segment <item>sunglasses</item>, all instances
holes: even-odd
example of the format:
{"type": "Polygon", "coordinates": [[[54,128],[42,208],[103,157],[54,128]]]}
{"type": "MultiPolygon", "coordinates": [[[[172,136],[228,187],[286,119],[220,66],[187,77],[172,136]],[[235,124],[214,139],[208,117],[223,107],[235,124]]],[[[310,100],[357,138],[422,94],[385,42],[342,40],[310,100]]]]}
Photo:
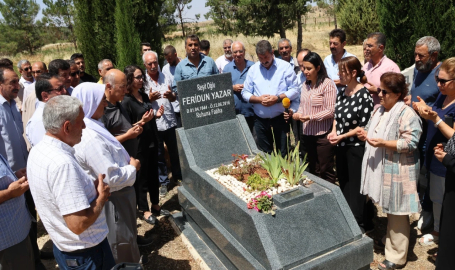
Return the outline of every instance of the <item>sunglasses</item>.
{"type": "Polygon", "coordinates": [[[61,91],[65,90],[64,85],[61,86],[61,87],[54,89],[52,88],[47,90],[46,92],[50,93],[50,92],[54,91],[59,92],[63,92],[61,91]]]}
{"type": "Polygon", "coordinates": [[[80,72],[78,71],[71,73],[70,74],[71,77],[75,77],[75,76],[80,74],[80,72]]]}
{"type": "Polygon", "coordinates": [[[143,79],[142,75],[137,75],[139,76],[135,76],[134,79],[141,80],[143,79]]]}
{"type": "Polygon", "coordinates": [[[435,80],[436,82],[441,84],[441,86],[445,86],[446,83],[452,81],[454,81],[455,79],[451,79],[447,80],[445,79],[441,79],[437,76],[435,76],[435,80]]]}
{"type": "Polygon", "coordinates": [[[381,95],[385,95],[389,93],[390,92],[385,91],[387,90],[381,89],[378,87],[377,90],[378,94],[381,93],[383,94],[381,95]]]}
{"type": "Polygon", "coordinates": [[[27,72],[30,70],[31,71],[32,70],[31,67],[27,67],[23,69],[21,69],[27,72]]]}
{"type": "Polygon", "coordinates": [[[40,74],[41,72],[41,70],[39,70],[33,71],[32,69],[32,74],[40,74]]]}

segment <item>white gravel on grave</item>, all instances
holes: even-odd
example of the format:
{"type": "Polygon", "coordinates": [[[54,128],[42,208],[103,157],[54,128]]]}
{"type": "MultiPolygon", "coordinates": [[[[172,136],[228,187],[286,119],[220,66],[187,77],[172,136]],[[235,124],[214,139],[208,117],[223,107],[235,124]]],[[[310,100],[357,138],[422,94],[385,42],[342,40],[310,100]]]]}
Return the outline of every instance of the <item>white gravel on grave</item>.
{"type": "MultiPolygon", "coordinates": [[[[215,168],[210,170],[206,171],[206,173],[219,182],[241,199],[246,202],[248,202],[253,198],[259,195],[261,191],[248,190],[248,185],[240,181],[239,181],[234,177],[230,175],[221,175],[215,172],[219,169],[215,168]]],[[[270,188],[264,191],[271,195],[275,195],[298,187],[298,184],[293,186],[290,185],[284,177],[278,181],[279,186],[270,188]]]]}

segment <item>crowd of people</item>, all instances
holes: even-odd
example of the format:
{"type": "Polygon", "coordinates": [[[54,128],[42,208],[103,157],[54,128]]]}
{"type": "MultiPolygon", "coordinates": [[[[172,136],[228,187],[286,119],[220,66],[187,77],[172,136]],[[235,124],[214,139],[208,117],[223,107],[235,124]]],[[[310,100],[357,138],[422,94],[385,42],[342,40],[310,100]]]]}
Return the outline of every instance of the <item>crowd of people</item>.
{"type": "Polygon", "coordinates": [[[307,156],[311,173],[339,186],[361,230],[366,234],[374,230],[374,203],[387,214],[387,232],[382,239],[375,239],[375,247],[385,249],[385,260],[379,264],[379,269],[396,269],[406,265],[410,230],[409,214],[420,213],[419,229],[434,229],[419,239],[421,245],[440,244],[436,257],[436,269],[450,269],[455,262],[450,253],[450,243],[455,237],[450,227],[455,201],[453,178],[455,174],[455,142],[453,117],[455,113],[455,57],[439,63],[440,43],[432,36],[421,37],[415,45],[415,67],[413,81],[408,84],[397,65],[385,55],[386,36],[379,32],[370,33],[364,41],[364,64],[354,55],[345,50],[346,33],[338,28],[329,33],[330,54],[323,60],[318,54],[307,49],[298,50],[293,58],[291,40],[281,38],[277,44],[277,58],[269,41],[261,40],[256,45],[257,63],[245,59],[246,50],[242,41],[223,40],[224,55],[214,60],[210,57],[210,42],[191,35],[185,38],[185,57],[179,58],[173,45],[165,46],[163,55],[167,63],[161,69],[157,53],[146,43],[141,43],[142,65],[128,65],[123,71],[116,69],[110,59],[102,59],[98,65],[99,80],[85,72],[85,57],[79,53],[73,54],[70,60],[56,59],[49,63],[21,60],[16,64],[21,76],[16,74],[9,59],[0,59],[0,139],[0,264],[0,269],[44,269],[41,258],[55,257],[60,269],[110,269],[119,262],[146,263],[147,257],[140,255],[139,248],[155,241],[137,235],[137,216],[150,224],[158,224],[158,216],[170,216],[169,211],[161,208],[159,202],[161,196],[182,178],[175,129],[182,126],[177,87],[179,81],[223,73],[231,73],[236,113],[243,115],[260,150],[270,154],[275,148],[285,155],[289,150],[289,133],[300,143],[301,157],[307,156]],[[53,253],[49,255],[37,248],[37,211],[53,243],[53,253]],[[290,110],[285,110],[280,102],[287,97],[291,102],[290,110]],[[165,156],[167,148],[172,176],[170,180],[165,156]]]}

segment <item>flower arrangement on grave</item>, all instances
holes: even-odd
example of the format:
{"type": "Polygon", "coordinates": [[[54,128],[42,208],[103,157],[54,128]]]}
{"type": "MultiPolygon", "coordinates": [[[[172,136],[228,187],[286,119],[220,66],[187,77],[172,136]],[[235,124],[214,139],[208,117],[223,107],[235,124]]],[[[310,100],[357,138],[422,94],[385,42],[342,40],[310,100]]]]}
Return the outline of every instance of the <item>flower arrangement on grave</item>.
{"type": "Polygon", "coordinates": [[[247,204],[248,209],[253,209],[259,212],[262,212],[268,214],[275,215],[275,211],[273,209],[273,203],[272,196],[267,193],[267,192],[263,191],[258,195],[254,198],[251,199],[247,204]]]}

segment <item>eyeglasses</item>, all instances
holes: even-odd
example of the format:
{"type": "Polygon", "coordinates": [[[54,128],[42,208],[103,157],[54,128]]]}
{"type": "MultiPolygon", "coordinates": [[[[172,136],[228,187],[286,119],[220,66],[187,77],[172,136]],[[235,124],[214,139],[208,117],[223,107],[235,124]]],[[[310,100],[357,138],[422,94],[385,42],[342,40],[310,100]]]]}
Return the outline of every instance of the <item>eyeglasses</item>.
{"type": "Polygon", "coordinates": [[[41,70],[39,70],[33,71],[32,69],[32,74],[40,74],[41,72],[41,70]]]}
{"type": "Polygon", "coordinates": [[[80,72],[78,71],[71,73],[70,74],[71,77],[75,77],[75,76],[80,74],[80,72]]]}
{"type": "Polygon", "coordinates": [[[28,67],[21,69],[27,72],[30,70],[31,71],[32,70],[31,67],[28,67]]]}
{"type": "Polygon", "coordinates": [[[64,91],[65,89],[64,85],[60,86],[59,88],[53,89],[53,88],[46,90],[48,91],[45,91],[49,93],[53,91],[60,92],[64,91]]]}
{"type": "Polygon", "coordinates": [[[142,75],[137,75],[139,76],[135,76],[134,79],[139,80],[143,80],[143,79],[142,75]]]}
{"type": "Polygon", "coordinates": [[[452,81],[454,81],[455,79],[451,79],[447,80],[445,79],[441,79],[437,76],[435,76],[435,81],[441,85],[441,86],[445,86],[446,83],[452,81]]]}
{"type": "Polygon", "coordinates": [[[378,94],[381,93],[383,94],[381,95],[385,95],[389,93],[390,92],[385,91],[387,90],[381,89],[378,87],[377,90],[378,94]]]}

